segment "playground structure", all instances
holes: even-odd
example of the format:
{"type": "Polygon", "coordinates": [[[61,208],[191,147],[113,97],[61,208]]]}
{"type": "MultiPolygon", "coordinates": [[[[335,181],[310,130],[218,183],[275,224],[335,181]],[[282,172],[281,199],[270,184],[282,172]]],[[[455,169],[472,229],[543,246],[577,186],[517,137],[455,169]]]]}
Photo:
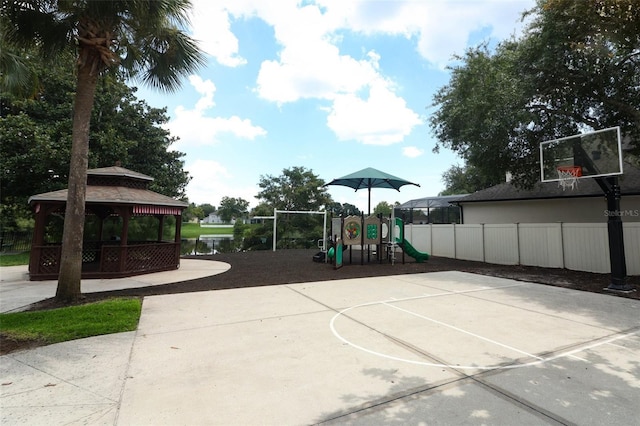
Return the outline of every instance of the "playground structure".
{"type": "Polygon", "coordinates": [[[276,251],[277,222],[278,214],[300,214],[323,215],[323,238],[318,240],[318,247],[321,251],[313,259],[326,262],[331,259],[336,269],[342,266],[344,248],[348,248],[351,255],[353,247],[361,248],[361,263],[364,263],[364,252],[366,247],[368,262],[371,262],[371,245],[376,246],[375,254],[379,263],[383,261],[382,253],[385,252],[385,258],[393,264],[396,260],[396,252],[399,247],[402,251],[402,263],[405,254],[413,258],[419,263],[429,260],[430,254],[418,251],[409,241],[404,238],[404,222],[401,218],[392,216],[386,217],[382,215],[374,216],[355,215],[344,217],[331,218],[331,239],[327,234],[327,211],[291,211],[274,209],[274,216],[256,216],[255,219],[273,220],[273,251],[276,251]]]}
{"type": "Polygon", "coordinates": [[[393,264],[396,260],[396,254],[397,248],[401,248],[403,264],[405,254],[413,258],[419,263],[429,260],[429,254],[417,250],[409,241],[404,238],[404,222],[401,218],[392,216],[386,217],[382,215],[365,217],[364,215],[358,216],[353,215],[345,217],[332,218],[331,225],[333,238],[330,243],[331,247],[328,252],[328,258],[332,260],[335,268],[340,268],[343,264],[345,248],[349,250],[350,263],[352,263],[352,249],[357,246],[361,250],[360,263],[364,264],[365,253],[366,248],[368,262],[371,262],[371,245],[376,246],[375,254],[379,263],[385,259],[393,264]]]}

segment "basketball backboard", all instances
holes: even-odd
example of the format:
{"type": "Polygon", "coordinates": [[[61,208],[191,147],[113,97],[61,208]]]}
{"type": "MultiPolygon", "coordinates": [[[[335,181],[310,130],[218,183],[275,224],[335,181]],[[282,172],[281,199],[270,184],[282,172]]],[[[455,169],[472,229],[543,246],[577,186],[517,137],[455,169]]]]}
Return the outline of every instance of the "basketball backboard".
{"type": "Polygon", "coordinates": [[[620,127],[614,127],[593,132],[542,142],[540,148],[541,182],[548,182],[560,181],[570,175],[578,179],[589,177],[611,176],[623,174],[623,168],[620,127]]]}

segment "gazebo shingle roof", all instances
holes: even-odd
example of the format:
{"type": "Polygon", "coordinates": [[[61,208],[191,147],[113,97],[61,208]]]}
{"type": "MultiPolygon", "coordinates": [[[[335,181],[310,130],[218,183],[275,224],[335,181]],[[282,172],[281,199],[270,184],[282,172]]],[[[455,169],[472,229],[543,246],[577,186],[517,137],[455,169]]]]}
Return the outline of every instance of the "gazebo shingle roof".
{"type": "Polygon", "coordinates": [[[111,166],[102,168],[90,169],[86,172],[90,176],[112,176],[125,177],[149,181],[153,181],[155,178],[118,166],[111,166]]]}
{"type": "MultiPolygon", "coordinates": [[[[162,206],[179,207],[186,208],[189,204],[144,188],[118,185],[102,185],[96,182],[98,184],[88,184],[86,188],[86,203],[121,204],[162,206]]],[[[154,180],[153,178],[146,175],[117,166],[87,170],[88,177],[114,177],[146,182],[144,186],[154,180]]],[[[41,202],[65,203],[67,199],[68,189],[63,189],[55,191],[34,195],[29,198],[28,203],[33,204],[41,202]]]]}
{"type": "MultiPolygon", "coordinates": [[[[136,204],[169,206],[180,207],[188,207],[188,203],[177,200],[149,190],[143,189],[109,186],[87,186],[86,197],[86,203],[136,204]]],[[[49,202],[66,202],[68,190],[65,189],[36,195],[29,198],[29,204],[46,201],[49,202]]]]}

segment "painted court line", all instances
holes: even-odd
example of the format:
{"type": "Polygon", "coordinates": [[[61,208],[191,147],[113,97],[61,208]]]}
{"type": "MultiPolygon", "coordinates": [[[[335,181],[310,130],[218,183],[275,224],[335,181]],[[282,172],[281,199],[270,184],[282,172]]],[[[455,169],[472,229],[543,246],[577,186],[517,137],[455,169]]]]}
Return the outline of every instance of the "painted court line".
{"type": "Polygon", "coordinates": [[[490,343],[516,352],[527,356],[541,360],[542,358],[537,356],[513,347],[496,341],[482,336],[477,334],[443,322],[422,315],[390,304],[384,301],[382,304],[392,308],[409,314],[414,316],[437,324],[471,336],[478,339],[483,340],[490,343]]]}
{"type": "Polygon", "coordinates": [[[571,357],[570,358],[585,362],[589,363],[589,361],[583,358],[581,358],[575,355],[570,355],[567,357],[571,357]]]}
{"type": "Polygon", "coordinates": [[[628,350],[632,350],[633,349],[626,346],[623,346],[618,344],[612,343],[607,343],[607,345],[613,346],[619,348],[628,350]]]}
{"type": "MultiPolygon", "coordinates": [[[[583,346],[545,358],[537,356],[459,328],[392,305],[388,302],[393,302],[422,299],[438,296],[461,294],[482,291],[481,289],[474,289],[464,291],[443,293],[398,299],[392,298],[383,301],[369,302],[353,306],[342,310],[332,317],[330,321],[330,329],[336,338],[349,345],[364,352],[384,358],[419,365],[444,368],[453,368],[465,370],[487,370],[512,369],[540,365],[560,358],[571,357],[586,362],[590,362],[575,355],[580,352],[587,351],[603,345],[616,345],[613,342],[640,334],[640,329],[621,335],[617,335],[605,340],[600,339],[591,344],[583,346]],[[345,338],[337,331],[335,323],[340,316],[344,316],[350,320],[356,321],[346,315],[348,311],[362,307],[380,305],[390,307],[455,330],[520,353],[537,360],[522,364],[500,365],[480,366],[476,365],[468,366],[454,365],[413,360],[394,356],[378,352],[359,345],[345,338]]],[[[527,284],[517,284],[506,287],[515,287],[527,284]]],[[[375,331],[385,335],[374,328],[369,327],[375,331]]],[[[483,290],[496,288],[490,287],[483,290]]],[[[368,327],[365,323],[362,324],[368,327]]]]}
{"type": "Polygon", "coordinates": [[[581,352],[590,350],[603,345],[611,344],[612,342],[627,338],[635,335],[640,333],[640,329],[635,331],[621,335],[614,336],[610,338],[603,341],[597,341],[592,344],[576,348],[570,351],[564,352],[554,356],[545,359],[544,362],[551,361],[563,357],[567,357],[575,354],[581,352]]]}
{"type": "MultiPolygon", "coordinates": [[[[423,293],[422,295],[397,299],[393,297],[389,297],[389,299],[382,301],[369,302],[363,304],[357,305],[348,309],[378,304],[380,304],[391,301],[396,302],[401,301],[405,301],[436,297],[465,294],[490,290],[497,290],[501,289],[517,287],[530,285],[526,283],[522,283],[520,284],[513,284],[504,286],[494,287],[482,287],[473,289],[456,291],[446,291],[439,293],[435,293],[431,294],[427,293],[423,293]]],[[[414,282],[410,282],[408,283],[415,284],[414,282]]]]}

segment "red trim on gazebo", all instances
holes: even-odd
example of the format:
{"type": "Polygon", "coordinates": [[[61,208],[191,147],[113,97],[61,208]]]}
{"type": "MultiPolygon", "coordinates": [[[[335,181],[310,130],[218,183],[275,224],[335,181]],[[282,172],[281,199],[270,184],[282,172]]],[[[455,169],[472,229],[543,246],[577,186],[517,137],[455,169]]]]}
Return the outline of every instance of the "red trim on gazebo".
{"type": "Polygon", "coordinates": [[[133,207],[133,214],[139,214],[137,215],[148,214],[172,215],[176,215],[180,216],[182,212],[181,208],[174,207],[158,206],[153,206],[137,205],[133,207]]]}

